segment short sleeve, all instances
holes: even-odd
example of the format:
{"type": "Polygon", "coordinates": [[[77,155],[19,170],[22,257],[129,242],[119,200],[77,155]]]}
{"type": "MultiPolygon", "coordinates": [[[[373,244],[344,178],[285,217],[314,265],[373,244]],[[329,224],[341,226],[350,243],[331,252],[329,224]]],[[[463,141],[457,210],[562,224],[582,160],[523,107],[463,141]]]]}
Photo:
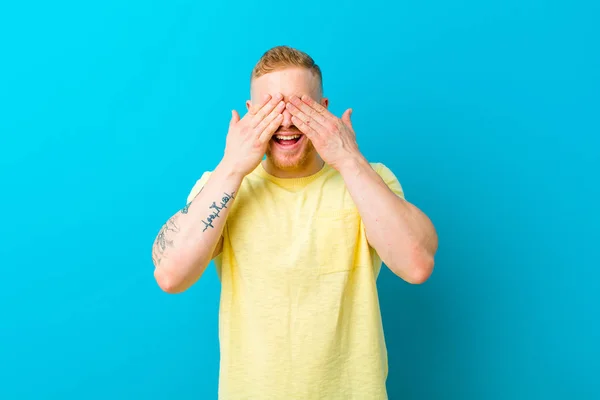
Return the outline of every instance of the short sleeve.
{"type": "Polygon", "coordinates": [[[374,169],[383,180],[386,184],[395,194],[403,199],[405,198],[403,189],[398,179],[392,171],[385,165],[381,163],[374,163],[374,169]]]}
{"type": "Polygon", "coordinates": [[[186,204],[189,204],[200,192],[208,180],[211,174],[211,171],[207,171],[202,174],[202,176],[196,182],[192,188],[187,198],[187,200],[186,204]]]}

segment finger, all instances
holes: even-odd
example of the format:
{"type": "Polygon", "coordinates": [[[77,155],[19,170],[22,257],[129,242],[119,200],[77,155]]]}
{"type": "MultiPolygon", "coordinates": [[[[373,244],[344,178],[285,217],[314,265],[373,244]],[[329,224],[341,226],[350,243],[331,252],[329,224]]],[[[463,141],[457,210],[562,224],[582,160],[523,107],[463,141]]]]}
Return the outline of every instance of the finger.
{"type": "Polygon", "coordinates": [[[294,110],[298,115],[298,111],[299,111],[307,115],[323,126],[326,126],[329,119],[314,108],[309,105],[298,98],[299,97],[294,96],[290,100],[291,103],[288,103],[290,111],[294,110]]]}
{"type": "Polygon", "coordinates": [[[353,130],[351,119],[351,115],[353,111],[352,109],[347,109],[342,116],[342,120],[349,128],[353,130]]]}
{"type": "Polygon", "coordinates": [[[308,124],[299,118],[295,116],[292,116],[292,121],[295,126],[311,140],[319,136],[319,132],[314,129],[310,124],[311,123],[308,124]]]}
{"type": "Polygon", "coordinates": [[[282,112],[285,106],[285,102],[281,101],[280,102],[276,107],[276,108],[269,113],[254,129],[254,132],[255,130],[257,136],[260,136],[261,134],[267,127],[278,115],[282,115],[282,112]]]}
{"type": "MultiPolygon", "coordinates": [[[[313,119],[311,115],[305,113],[298,108],[294,104],[288,103],[286,107],[291,114],[299,120],[305,124],[310,126],[316,131],[320,133],[325,133],[328,129],[333,127],[330,126],[326,127],[320,124],[318,120],[313,119]]],[[[322,122],[325,124],[330,124],[326,120],[322,122]]]]}
{"type": "Polygon", "coordinates": [[[306,104],[316,111],[320,114],[322,115],[333,122],[337,122],[337,117],[331,113],[328,109],[320,104],[312,98],[306,94],[301,97],[302,102],[306,104]]]}
{"type": "Polygon", "coordinates": [[[235,124],[235,123],[239,122],[240,118],[240,117],[237,111],[236,110],[232,110],[232,116],[230,122],[230,126],[235,124]]]}
{"type": "Polygon", "coordinates": [[[280,126],[283,120],[283,115],[278,113],[275,117],[267,126],[262,132],[259,137],[259,141],[264,144],[264,143],[268,142],[280,126]]]}
{"type": "Polygon", "coordinates": [[[255,104],[254,104],[249,108],[248,113],[253,116],[265,105],[268,104],[268,103],[271,98],[270,94],[266,94],[262,96],[262,98],[255,104]]]}
{"type": "Polygon", "coordinates": [[[280,93],[278,93],[271,97],[270,101],[261,107],[259,111],[252,117],[252,121],[251,125],[253,129],[254,128],[259,125],[262,120],[274,109],[278,106],[279,102],[284,98],[280,93]]]}

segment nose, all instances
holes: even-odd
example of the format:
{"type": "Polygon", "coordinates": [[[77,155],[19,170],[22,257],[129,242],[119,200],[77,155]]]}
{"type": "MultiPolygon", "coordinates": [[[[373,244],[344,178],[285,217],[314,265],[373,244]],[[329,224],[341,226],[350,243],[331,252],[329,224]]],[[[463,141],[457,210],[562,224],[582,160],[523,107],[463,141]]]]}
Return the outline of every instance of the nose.
{"type": "Polygon", "coordinates": [[[286,109],[285,109],[282,114],[283,114],[283,120],[281,126],[284,128],[290,128],[292,125],[293,127],[292,118],[291,120],[292,116],[291,113],[286,109]]]}

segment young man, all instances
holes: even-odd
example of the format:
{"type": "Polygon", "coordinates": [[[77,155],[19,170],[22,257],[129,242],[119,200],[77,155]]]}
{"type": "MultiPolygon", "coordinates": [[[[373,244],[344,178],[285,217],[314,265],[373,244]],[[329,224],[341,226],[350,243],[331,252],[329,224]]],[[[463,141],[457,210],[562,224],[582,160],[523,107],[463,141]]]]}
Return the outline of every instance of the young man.
{"type": "Polygon", "coordinates": [[[214,170],[205,172],[189,194],[187,205],[167,222],[159,233],[153,248],[154,273],[159,286],[168,293],[183,292],[197,281],[213,258],[221,281],[220,328],[221,361],[219,399],[329,399],[386,399],[387,356],[380,315],[376,282],[382,261],[398,276],[411,283],[423,283],[432,272],[438,237],[431,222],[421,211],[404,199],[401,185],[391,171],[382,163],[369,163],[358,150],[349,108],[340,119],[328,112],[328,99],[323,97],[321,71],[310,56],[293,48],[282,46],[266,51],[251,74],[251,100],[247,102],[248,113],[242,118],[233,110],[223,159],[214,170]]]}

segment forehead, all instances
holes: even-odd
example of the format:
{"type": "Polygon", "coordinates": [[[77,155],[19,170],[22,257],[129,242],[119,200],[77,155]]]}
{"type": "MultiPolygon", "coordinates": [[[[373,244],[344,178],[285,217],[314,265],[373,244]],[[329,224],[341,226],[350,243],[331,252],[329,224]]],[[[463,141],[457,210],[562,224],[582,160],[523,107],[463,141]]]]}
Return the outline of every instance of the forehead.
{"type": "Polygon", "coordinates": [[[283,94],[285,100],[288,100],[291,95],[301,95],[306,94],[314,98],[318,98],[320,94],[319,85],[319,78],[313,74],[310,70],[303,68],[290,68],[282,70],[271,72],[253,80],[251,87],[251,94],[252,98],[259,98],[266,93],[271,94],[279,93],[283,94]]]}

